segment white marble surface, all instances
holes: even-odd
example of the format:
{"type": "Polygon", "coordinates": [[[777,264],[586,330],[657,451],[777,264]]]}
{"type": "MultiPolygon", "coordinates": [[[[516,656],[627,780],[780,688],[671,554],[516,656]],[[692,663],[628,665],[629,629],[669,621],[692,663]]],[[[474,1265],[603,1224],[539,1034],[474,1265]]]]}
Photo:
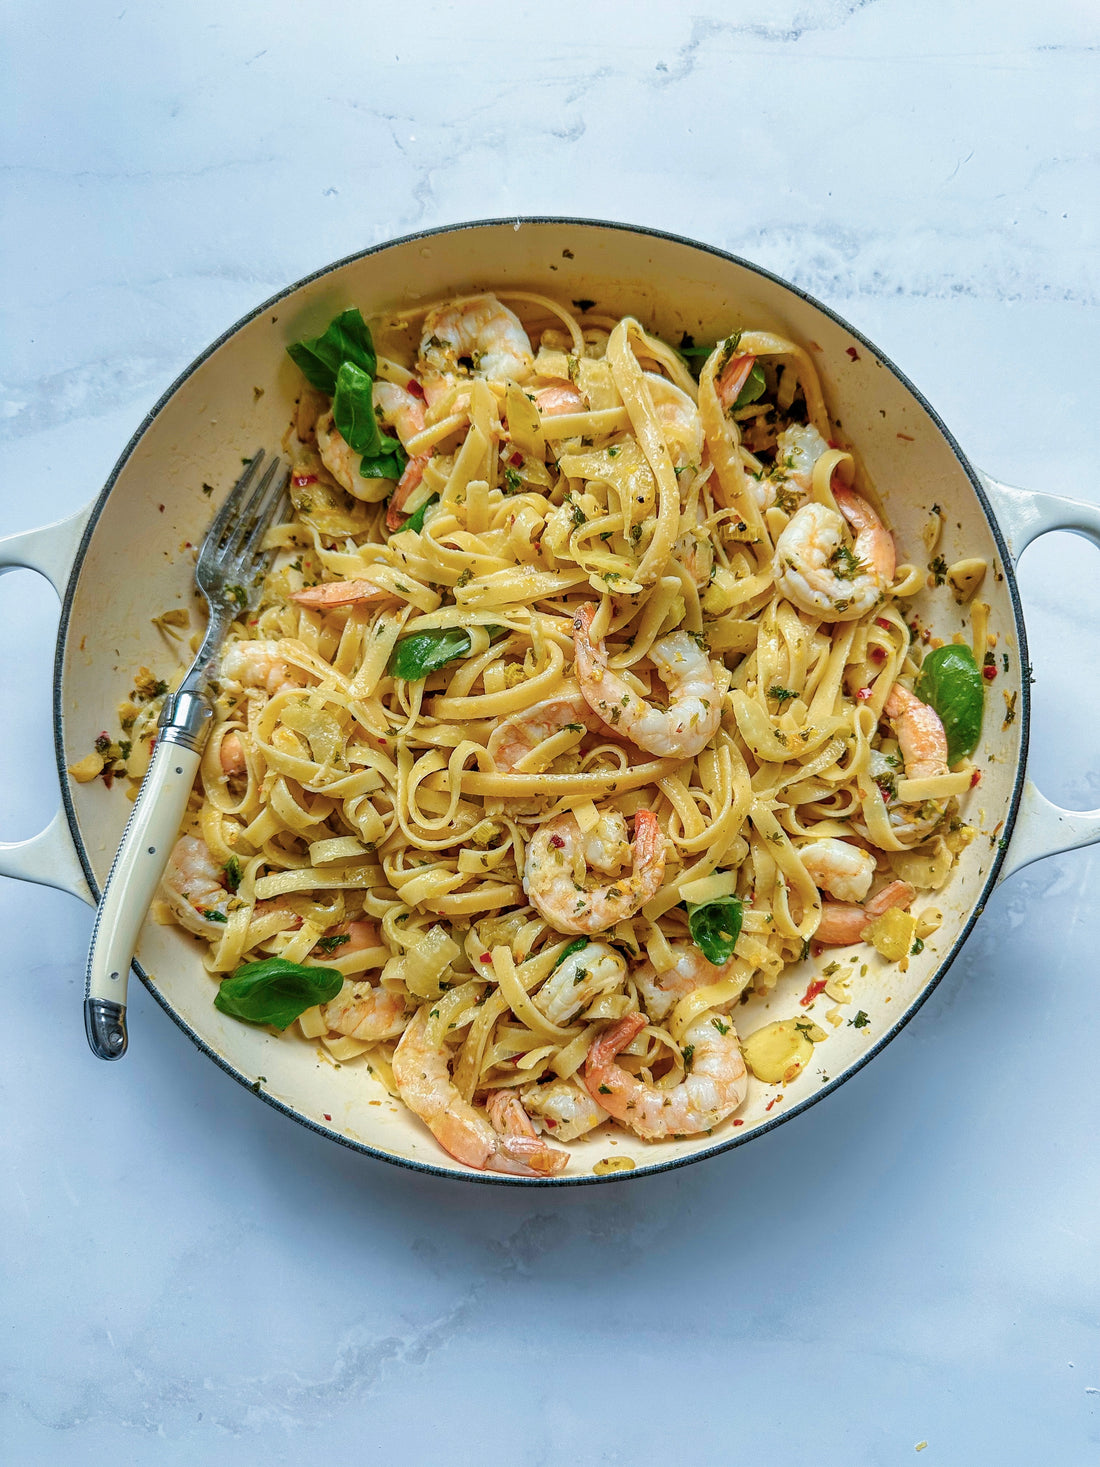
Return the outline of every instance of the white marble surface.
{"type": "MultiPolygon", "coordinates": [[[[550,1194],[475,1188],[405,1173],[323,1143],[254,1101],[200,1056],[139,989],[132,992],[130,1056],[114,1067],[86,1050],[79,1007],[90,913],[65,896],[0,880],[8,1043],[2,1066],[3,1457],[14,1464],[379,1461],[904,1463],[951,1464],[1094,1464],[1098,1458],[1097,1015],[1100,849],[1035,865],[998,891],[959,962],[901,1038],[826,1104],[731,1156],[639,1183],[550,1194]]],[[[145,409],[210,338],[273,290],[335,257],[421,226],[523,212],[589,215],[670,228],[744,254],[800,283],[864,329],[924,388],[976,462],[998,477],[1098,501],[1097,10],[1090,0],[1004,5],[991,0],[796,0],[558,5],[313,3],[146,5],[17,0],[5,10],[4,167],[3,533],[61,516],[94,494],[145,409]]],[[[1087,543],[1055,535],[1026,554],[1022,574],[1037,682],[1032,771],[1051,797],[1082,807],[1100,805],[1099,561],[1087,543]]],[[[0,583],[4,838],[30,835],[56,806],[47,714],[56,609],[48,587],[21,572],[0,583]]]]}

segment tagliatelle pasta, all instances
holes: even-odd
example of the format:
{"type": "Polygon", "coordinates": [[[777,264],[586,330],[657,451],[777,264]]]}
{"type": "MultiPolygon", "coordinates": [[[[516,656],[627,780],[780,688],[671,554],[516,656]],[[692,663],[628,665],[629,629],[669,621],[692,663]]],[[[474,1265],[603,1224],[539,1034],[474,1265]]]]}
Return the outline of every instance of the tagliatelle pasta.
{"type": "MultiPolygon", "coordinates": [[[[166,912],[207,941],[206,966],[217,979],[262,986],[271,959],[307,970],[295,1029],[342,1061],[362,1056],[461,1162],[536,1176],[564,1166],[569,1142],[600,1125],[620,1125],[651,1141],[719,1127],[743,1102],[748,1080],[735,1018],[742,995],[765,993],[816,944],[872,941],[884,953],[919,945],[914,893],[944,884],[959,844],[956,805],[973,776],[921,689],[903,602],[922,582],[897,556],[853,447],[837,442],[812,360],[796,342],[745,329],[703,353],[697,379],[684,356],[631,318],[576,312],[538,295],[464,297],[364,324],[355,310],[291,352],[308,376],[288,436],[293,514],[269,535],[277,554],[257,611],[234,626],[221,663],[217,716],[186,825],[162,887],[166,912]],[[309,1003],[310,978],[328,970],[321,999],[309,1003]]],[[[936,707],[974,695],[947,666],[934,687],[936,707]]]]}

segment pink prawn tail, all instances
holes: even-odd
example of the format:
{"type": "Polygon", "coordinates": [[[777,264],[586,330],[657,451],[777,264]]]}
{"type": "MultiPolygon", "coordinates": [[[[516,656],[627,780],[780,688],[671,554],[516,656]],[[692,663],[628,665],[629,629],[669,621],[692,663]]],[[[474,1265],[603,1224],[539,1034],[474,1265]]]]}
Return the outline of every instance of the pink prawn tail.
{"type": "Polygon", "coordinates": [[[864,909],[870,919],[883,915],[887,911],[896,907],[908,908],[916,896],[916,888],[909,883],[901,880],[897,880],[887,885],[882,891],[865,903],[864,909]]]}
{"type": "Polygon", "coordinates": [[[403,511],[403,507],[412,492],[421,482],[428,460],[426,455],[409,459],[387,507],[386,520],[387,528],[392,531],[399,529],[407,516],[403,511]]]}
{"type": "Polygon", "coordinates": [[[660,887],[665,868],[665,847],[658,821],[654,813],[648,810],[639,810],[635,816],[633,850],[633,865],[634,879],[643,896],[643,902],[653,899],[660,887]]]}
{"type": "Polygon", "coordinates": [[[752,355],[733,356],[728,362],[716,384],[716,393],[723,409],[728,409],[738,397],[750,374],[756,358],[752,355]]]}
{"type": "Polygon", "coordinates": [[[837,506],[857,537],[857,549],[861,559],[869,560],[883,581],[892,582],[896,568],[897,552],[893,537],[868,501],[852,490],[844,487],[836,487],[832,492],[837,506]]]}
{"type": "Polygon", "coordinates": [[[585,1065],[585,1080],[594,1099],[599,1103],[598,1085],[599,1075],[621,1050],[625,1048],[647,1024],[647,1018],[639,1011],[625,1016],[610,1028],[602,1033],[592,1044],[585,1065]]]}

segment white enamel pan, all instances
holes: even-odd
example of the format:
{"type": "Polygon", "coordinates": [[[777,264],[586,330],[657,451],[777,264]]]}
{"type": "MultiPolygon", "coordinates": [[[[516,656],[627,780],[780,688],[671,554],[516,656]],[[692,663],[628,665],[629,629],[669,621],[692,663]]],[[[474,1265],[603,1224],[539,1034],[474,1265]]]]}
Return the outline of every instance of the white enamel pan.
{"type": "MultiPolygon", "coordinates": [[[[836,1089],[896,1035],[947,971],[999,879],[1037,859],[1100,840],[1100,812],[1074,813],[1051,804],[1026,777],[1030,694],[1025,628],[1012,566],[1035,536],[1066,528],[1100,543],[1100,508],[1050,495],[1007,487],[974,470],[931,406],[862,334],[804,293],[750,263],[681,238],[613,224],[540,218],[478,223],[418,234],[346,259],[288,288],[226,332],[186,370],[139,427],[95,502],[63,522],[0,541],[0,566],[33,568],[52,582],[63,602],[56,655],[54,730],[63,806],[45,831],[30,840],[0,846],[0,873],[65,889],[88,903],[97,899],[131,807],[120,788],[71,782],[65,766],[87,754],[98,731],[116,729],[116,709],[141,664],[166,677],[177,663],[150,616],[190,601],[192,561],[182,544],[199,542],[213,510],[257,445],[278,446],[299,384],[285,345],[322,329],[338,311],[355,303],[368,316],[436,297],[488,287],[529,289],[635,316],[674,344],[685,331],[705,343],[742,326],[776,331],[813,349],[831,410],[861,454],[907,559],[923,559],[920,531],[934,502],[947,513],[940,553],[947,561],[981,555],[990,565],[979,595],[991,605],[991,630],[998,634],[996,679],[988,688],[982,744],[974,757],[985,773],[965,812],[981,834],[965,850],[945,890],[929,898],[942,908],[945,922],[904,974],[873,956],[852,997],[870,1023],[836,1028],[795,1083],[782,1090],[754,1081],[740,1115],[709,1135],[654,1145],[601,1132],[576,1144],[569,1168],[554,1179],[530,1180],[471,1172],[446,1156],[416,1118],[392,1101],[360,1061],[336,1067],[304,1040],[276,1037],[219,1014],[193,938],[177,928],[146,924],[133,968],[158,1003],[215,1063],[270,1104],[318,1133],[375,1157],[442,1175],[528,1186],[560,1186],[649,1173],[713,1156],[783,1122],[836,1089]],[[634,1171],[593,1172],[610,1157],[634,1171]]],[[[794,1013],[816,965],[810,960],[788,974],[771,996],[737,1010],[740,1032],[794,1013]]],[[[969,626],[946,587],[923,592],[916,603],[923,619],[944,639],[969,626]]],[[[83,1044],[80,1005],[74,1001],[71,1043],[83,1044]]],[[[132,1043],[161,1042],[134,1024],[132,1043]]]]}

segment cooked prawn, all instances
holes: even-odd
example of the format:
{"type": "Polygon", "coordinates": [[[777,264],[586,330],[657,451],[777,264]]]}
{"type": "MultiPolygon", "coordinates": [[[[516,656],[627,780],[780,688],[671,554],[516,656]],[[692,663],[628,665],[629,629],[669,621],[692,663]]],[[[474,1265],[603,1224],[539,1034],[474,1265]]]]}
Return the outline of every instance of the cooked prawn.
{"type": "MultiPolygon", "coordinates": [[[[337,996],[321,1008],[322,1016],[330,1031],[363,1041],[374,1042],[395,1037],[401,1033],[406,1019],[405,1003],[402,997],[366,980],[345,980],[343,988],[337,996]]],[[[340,950],[346,952],[353,949],[348,947],[340,950]]]]}
{"type": "Polygon", "coordinates": [[[646,373],[645,378],[664,439],[674,465],[681,470],[691,464],[697,469],[701,464],[704,451],[705,439],[702,421],[698,408],[689,395],[666,378],[652,373],[646,373]]]}
{"type": "Polygon", "coordinates": [[[452,1157],[478,1170],[488,1169],[520,1175],[549,1175],[565,1167],[568,1153],[549,1147],[544,1140],[528,1133],[499,1133],[459,1092],[452,1081],[449,1066],[451,1056],[448,1049],[432,1047],[427,1041],[427,1006],[417,1011],[395,1048],[392,1064],[394,1079],[400,1098],[426,1124],[437,1141],[452,1157]]]}
{"type": "Polygon", "coordinates": [[[542,1084],[531,1084],[520,1092],[525,1111],[537,1127],[553,1134],[554,1139],[563,1142],[572,1141],[589,1132],[608,1118],[608,1113],[574,1080],[559,1081],[542,1084]]]}
{"type": "Polygon", "coordinates": [[[535,394],[535,404],[540,414],[545,417],[583,412],[587,407],[586,400],[574,385],[566,382],[556,382],[535,394]]]}
{"type": "Polygon", "coordinates": [[[493,1127],[504,1139],[538,1143],[539,1150],[530,1152],[524,1157],[528,1165],[533,1165],[536,1157],[545,1164],[536,1169],[547,1172],[554,1172],[562,1166],[568,1156],[538,1140],[538,1133],[515,1090],[509,1089],[499,1089],[490,1093],[486,1102],[486,1109],[493,1127]]]}
{"type": "Polygon", "coordinates": [[[776,444],[774,465],[768,474],[753,484],[755,495],[762,509],[775,504],[788,513],[796,508],[812,490],[813,469],[817,461],[828,449],[828,445],[813,425],[789,425],[779,433],[776,444]]]}
{"type": "Polygon", "coordinates": [[[713,1014],[699,1018],[686,1032],[682,1046],[687,1074],[678,1086],[668,1089],[647,1083],[615,1063],[615,1058],[636,1036],[648,1022],[643,1014],[636,1013],[625,1016],[594,1041],[585,1064],[585,1084],[593,1098],[608,1110],[611,1116],[647,1141],[708,1131],[737,1110],[747,1093],[747,1073],[733,1022],[713,1014]]]}
{"type": "Polygon", "coordinates": [[[224,869],[218,866],[205,842],[195,836],[182,836],[175,843],[161,881],[161,890],[180,923],[190,931],[211,939],[223,932],[232,894],[226,889],[224,869]]]}
{"type": "Polygon", "coordinates": [[[220,764],[223,772],[228,779],[243,778],[247,772],[247,764],[241,739],[237,731],[232,730],[223,736],[218,752],[220,764]]]}
{"type": "Polygon", "coordinates": [[[722,408],[726,410],[731,408],[744,387],[755,363],[756,359],[754,355],[737,355],[729,359],[715,383],[715,390],[722,408]]]}
{"type": "Polygon", "coordinates": [[[335,426],[333,415],[330,409],[318,418],[315,427],[315,435],[323,464],[342,487],[351,494],[356,495],[360,455],[355,454],[335,426]]]}
{"type": "Polygon", "coordinates": [[[722,965],[711,964],[694,943],[675,942],[670,944],[674,957],[672,968],[658,972],[652,962],[647,960],[631,968],[631,977],[642,994],[648,1014],[657,1021],[665,1019],[678,1001],[700,988],[719,982],[731,974],[737,960],[732,958],[722,965]]]}
{"type": "Polygon", "coordinates": [[[917,779],[948,773],[948,745],[943,723],[934,709],[923,702],[905,687],[895,683],[886,701],[884,711],[894,727],[905,768],[906,778],[917,779]]]}
{"type": "Polygon", "coordinates": [[[798,854],[815,886],[842,902],[861,904],[869,891],[876,868],[875,858],[868,852],[842,839],[829,837],[812,841],[799,847],[798,854]]]}
{"type": "Polygon", "coordinates": [[[492,294],[483,294],[429,312],[425,319],[419,359],[430,373],[457,375],[460,371],[460,362],[470,360],[472,375],[492,380],[523,381],[531,375],[533,364],[530,340],[519,319],[492,294]]]}
{"type": "Polygon", "coordinates": [[[634,843],[629,849],[633,865],[628,875],[614,875],[611,881],[589,890],[579,882],[587,866],[594,866],[609,876],[618,871],[624,846],[625,823],[618,811],[606,812],[611,822],[611,839],[597,827],[584,835],[573,813],[561,815],[539,827],[527,847],[523,888],[536,909],[558,932],[585,934],[606,930],[633,915],[660,890],[665,864],[664,842],[654,813],[643,809],[635,814],[634,843]]]}
{"type": "Polygon", "coordinates": [[[325,610],[348,605],[356,605],[376,601],[398,599],[394,593],[365,580],[350,580],[315,585],[291,594],[289,600],[313,610],[325,610]]]}
{"type": "Polygon", "coordinates": [[[597,996],[615,991],[626,979],[626,963],[616,951],[605,943],[593,942],[565,957],[545,981],[533,999],[534,1005],[553,1023],[563,1027],[597,996]]]}
{"type": "Polygon", "coordinates": [[[223,653],[220,674],[222,680],[235,682],[245,689],[256,689],[272,696],[289,688],[301,686],[296,670],[292,670],[278,652],[278,644],[271,640],[244,639],[227,643],[223,653]]]}
{"type": "Polygon", "coordinates": [[[898,880],[891,883],[862,905],[831,902],[823,902],[821,921],[811,940],[817,943],[828,945],[847,945],[862,940],[864,931],[872,921],[894,907],[908,908],[915,896],[915,888],[907,882],[898,880]]]}
{"type": "Polygon", "coordinates": [[[488,749],[500,770],[511,771],[542,742],[565,729],[574,726],[587,728],[593,731],[607,732],[607,728],[591,709],[576,684],[566,684],[556,696],[541,701],[503,721],[493,732],[488,743],[488,749]]]}
{"type": "Polygon", "coordinates": [[[849,490],[839,489],[833,492],[841,513],[814,501],[799,508],[777,539],[774,562],[777,587],[794,605],[823,621],[848,621],[867,615],[883,598],[895,569],[895,551],[892,536],[866,501],[849,490]],[[845,528],[845,518],[857,532],[854,545],[850,545],[845,528]]]}
{"type": "Polygon", "coordinates": [[[580,609],[573,622],[576,668],[582,691],[592,710],[642,749],[657,756],[695,757],[718,730],[721,718],[721,697],[709,658],[687,632],[675,631],[654,643],[648,654],[671,697],[667,709],[655,708],[640,697],[626,681],[609,669],[604,644],[591,641],[590,628],[596,609],[591,602],[580,609]]]}

